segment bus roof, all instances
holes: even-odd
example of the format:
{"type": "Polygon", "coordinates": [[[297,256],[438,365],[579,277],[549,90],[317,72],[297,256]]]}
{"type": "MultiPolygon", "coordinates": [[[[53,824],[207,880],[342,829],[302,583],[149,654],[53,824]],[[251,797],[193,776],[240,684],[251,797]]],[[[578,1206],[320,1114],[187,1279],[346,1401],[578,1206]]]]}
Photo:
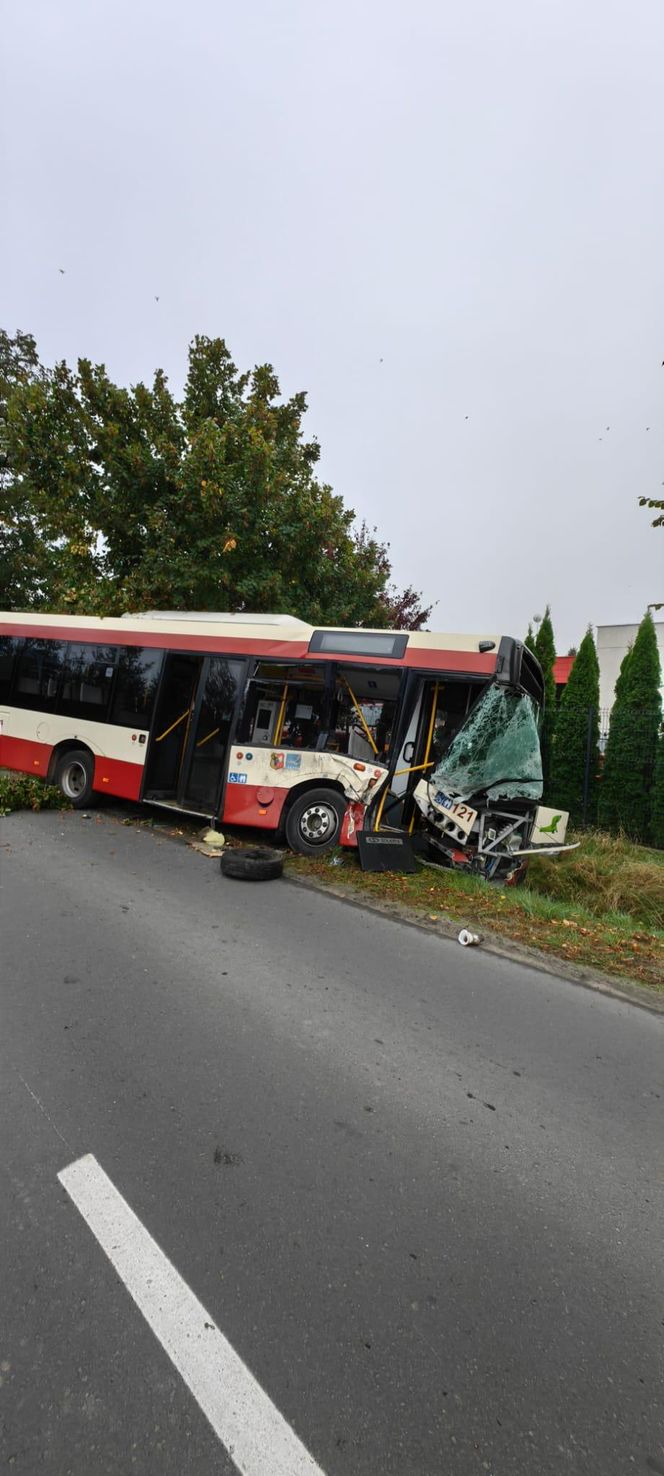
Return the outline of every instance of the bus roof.
{"type": "Polygon", "coordinates": [[[501,636],[496,633],[474,634],[424,631],[404,632],[348,627],[316,627],[287,614],[159,611],[104,617],[32,612],[0,612],[0,634],[32,634],[37,637],[160,647],[193,651],[214,651],[298,659],[307,657],[367,661],[394,661],[405,666],[450,669],[486,677],[494,673],[501,636]]]}

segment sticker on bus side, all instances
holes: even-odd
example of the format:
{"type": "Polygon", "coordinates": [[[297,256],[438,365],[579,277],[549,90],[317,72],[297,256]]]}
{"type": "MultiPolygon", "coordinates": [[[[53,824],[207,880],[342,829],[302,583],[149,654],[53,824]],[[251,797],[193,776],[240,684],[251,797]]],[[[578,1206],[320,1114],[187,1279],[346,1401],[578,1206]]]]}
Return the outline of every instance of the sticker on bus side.
{"type": "Polygon", "coordinates": [[[301,766],[301,756],[296,753],[287,753],[285,760],[285,770],[299,770],[301,766]]]}
{"type": "Polygon", "coordinates": [[[247,777],[246,773],[230,772],[228,776],[228,782],[236,784],[247,784],[247,777]]]}

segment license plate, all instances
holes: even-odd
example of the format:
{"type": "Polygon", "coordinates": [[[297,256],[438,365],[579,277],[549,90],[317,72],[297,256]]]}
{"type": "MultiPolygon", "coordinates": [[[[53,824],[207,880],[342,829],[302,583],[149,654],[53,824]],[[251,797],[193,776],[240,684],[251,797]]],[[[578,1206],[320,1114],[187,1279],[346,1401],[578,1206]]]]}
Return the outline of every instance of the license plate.
{"type": "Polygon", "coordinates": [[[462,802],[455,801],[444,793],[440,791],[435,794],[435,803],[443,809],[457,825],[467,833],[470,833],[477,818],[477,812],[462,802]]]}

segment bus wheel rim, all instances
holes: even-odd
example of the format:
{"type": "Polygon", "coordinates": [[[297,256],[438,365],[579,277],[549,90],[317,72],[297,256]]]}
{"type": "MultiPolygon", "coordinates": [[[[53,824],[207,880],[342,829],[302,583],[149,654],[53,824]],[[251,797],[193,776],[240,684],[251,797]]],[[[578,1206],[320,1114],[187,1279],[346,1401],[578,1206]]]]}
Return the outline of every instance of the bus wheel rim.
{"type": "Polygon", "coordinates": [[[318,803],[304,810],[300,822],[300,830],[303,837],[309,844],[321,844],[328,840],[338,822],[338,818],[335,809],[330,805],[318,803]]]}
{"type": "Polygon", "coordinates": [[[68,797],[74,799],[79,798],[84,791],[87,781],[87,776],[83,765],[77,761],[66,768],[63,777],[63,787],[68,797]]]}

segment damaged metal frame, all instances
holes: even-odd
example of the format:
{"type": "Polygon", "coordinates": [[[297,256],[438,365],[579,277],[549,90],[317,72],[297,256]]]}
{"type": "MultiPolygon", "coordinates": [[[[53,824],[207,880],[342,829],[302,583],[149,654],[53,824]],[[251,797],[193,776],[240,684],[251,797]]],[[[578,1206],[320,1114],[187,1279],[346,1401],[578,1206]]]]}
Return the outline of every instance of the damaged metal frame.
{"type": "Polygon", "coordinates": [[[408,792],[413,811],[408,828],[411,834],[418,818],[432,848],[450,867],[476,872],[487,878],[513,883],[524,873],[529,855],[556,855],[576,847],[565,844],[568,814],[541,806],[542,776],[539,736],[544,696],[542,674],[536,659],[521,643],[506,637],[500,643],[494,676],[482,689],[438,763],[430,759],[437,695],[443,672],[432,689],[432,708],[426,723],[426,742],[417,757],[423,760],[405,769],[391,766],[374,813],[374,829],[379,829],[391,782],[400,774],[427,773],[408,792]],[[487,768],[485,774],[467,735],[479,723],[478,745],[486,744],[487,768]],[[501,761],[516,772],[509,779],[500,773],[501,761]],[[491,774],[491,752],[499,771],[491,774]]]}

